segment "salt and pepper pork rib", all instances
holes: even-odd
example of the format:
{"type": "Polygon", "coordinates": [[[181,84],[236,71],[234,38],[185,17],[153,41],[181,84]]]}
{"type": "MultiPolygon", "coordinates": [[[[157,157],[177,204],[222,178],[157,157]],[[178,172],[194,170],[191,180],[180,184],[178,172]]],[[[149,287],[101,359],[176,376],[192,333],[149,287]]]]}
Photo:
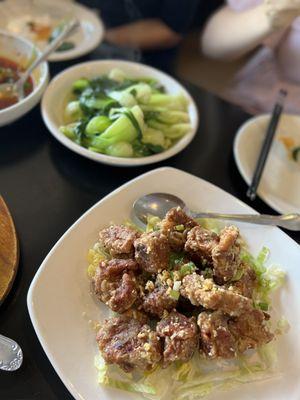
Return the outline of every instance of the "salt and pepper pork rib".
{"type": "Polygon", "coordinates": [[[228,359],[233,358],[249,349],[254,349],[272,340],[274,336],[270,331],[266,323],[269,316],[260,310],[254,308],[252,298],[257,282],[256,272],[240,258],[240,238],[238,229],[233,226],[226,227],[218,234],[204,228],[177,207],[169,211],[159,225],[159,230],[141,234],[133,229],[122,225],[113,225],[99,232],[99,241],[113,259],[100,262],[93,279],[93,288],[97,297],[120,315],[106,320],[97,334],[97,342],[106,362],[119,365],[124,371],[129,372],[136,368],[144,371],[151,370],[162,360],[163,368],[175,361],[187,362],[198,348],[203,357],[228,359]],[[183,307],[185,313],[198,314],[197,323],[194,316],[190,318],[177,310],[182,303],[187,303],[190,307],[183,307]],[[183,266],[193,260],[199,268],[192,273],[183,266]],[[156,330],[149,328],[149,317],[156,326],[156,330]],[[206,278],[207,274],[203,269],[210,271],[212,277],[206,278]],[[175,265],[173,259],[181,261],[175,265]]]}
{"type": "Polygon", "coordinates": [[[171,362],[178,361],[186,362],[191,358],[198,345],[198,335],[197,326],[194,317],[188,318],[174,310],[167,316],[161,319],[161,320],[157,325],[156,329],[159,336],[164,339],[163,362],[164,367],[168,366],[171,362]]]}
{"type": "Polygon", "coordinates": [[[108,364],[116,364],[126,372],[130,372],[135,368],[144,371],[150,370],[154,368],[160,360],[162,351],[159,337],[157,333],[151,329],[147,323],[147,318],[134,315],[137,313],[127,313],[119,316],[105,320],[97,335],[97,340],[99,348],[102,353],[103,357],[108,364]]]}

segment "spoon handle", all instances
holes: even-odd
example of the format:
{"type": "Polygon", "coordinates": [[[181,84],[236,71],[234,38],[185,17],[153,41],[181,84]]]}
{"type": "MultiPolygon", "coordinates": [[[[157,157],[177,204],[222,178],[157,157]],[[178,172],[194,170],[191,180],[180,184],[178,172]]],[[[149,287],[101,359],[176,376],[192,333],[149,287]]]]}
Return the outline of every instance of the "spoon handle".
{"type": "Polygon", "coordinates": [[[21,80],[24,84],[28,78],[36,67],[41,63],[47,59],[48,57],[61,43],[74,29],[78,27],[78,21],[74,19],[67,23],[66,24],[62,31],[45,49],[41,54],[40,56],[36,58],[26,71],[24,73],[20,79],[18,84],[21,80]]]}
{"type": "Polygon", "coordinates": [[[0,334],[0,369],[11,372],[17,370],[21,365],[23,361],[23,354],[21,349],[19,345],[15,341],[4,336],[0,334]]]}
{"type": "Polygon", "coordinates": [[[283,227],[283,228],[295,231],[300,231],[300,215],[296,214],[289,214],[276,216],[268,215],[255,215],[233,214],[206,213],[190,213],[193,218],[207,218],[227,220],[231,220],[250,223],[283,227]]]}

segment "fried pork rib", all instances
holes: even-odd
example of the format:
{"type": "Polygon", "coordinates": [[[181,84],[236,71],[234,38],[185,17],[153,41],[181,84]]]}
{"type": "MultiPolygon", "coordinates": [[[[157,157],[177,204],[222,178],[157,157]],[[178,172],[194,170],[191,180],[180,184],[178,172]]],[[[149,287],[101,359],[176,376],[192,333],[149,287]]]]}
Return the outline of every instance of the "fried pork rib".
{"type": "Polygon", "coordinates": [[[238,244],[239,232],[237,228],[233,226],[229,226],[224,228],[221,232],[219,238],[219,242],[212,250],[211,256],[212,256],[214,276],[217,283],[222,284],[231,280],[234,276],[241,262],[239,257],[240,251],[240,245],[238,244]]]}
{"type": "Polygon", "coordinates": [[[271,341],[275,336],[270,332],[265,323],[265,322],[270,316],[258,309],[252,309],[251,311],[243,314],[236,318],[233,318],[228,321],[228,326],[230,331],[234,337],[236,342],[237,350],[241,353],[249,349],[254,349],[258,347],[271,341]]]}
{"type": "Polygon", "coordinates": [[[197,322],[200,330],[200,351],[208,358],[215,358],[219,357],[227,359],[235,357],[237,353],[242,353],[250,349],[255,349],[260,346],[269,342],[273,339],[274,335],[269,331],[265,323],[266,316],[261,310],[253,309],[248,312],[244,313],[237,317],[231,317],[225,316],[221,311],[209,312],[203,312],[199,314],[197,322]]]}
{"type": "Polygon", "coordinates": [[[168,238],[170,245],[171,249],[176,252],[181,252],[184,248],[187,236],[188,231],[195,226],[199,224],[188,216],[186,214],[180,207],[170,209],[165,217],[161,222],[160,227],[162,233],[168,238]]]}
{"type": "Polygon", "coordinates": [[[231,280],[235,274],[241,262],[239,257],[240,251],[240,246],[238,242],[239,236],[239,232],[237,228],[233,226],[225,227],[219,235],[211,231],[205,229],[199,226],[196,226],[187,233],[187,240],[185,244],[185,251],[190,254],[191,258],[198,262],[207,264],[212,267],[215,279],[218,284],[222,284],[231,280]]]}
{"type": "Polygon", "coordinates": [[[124,259],[126,260],[118,259],[113,259],[109,261],[102,261],[97,268],[93,281],[94,291],[98,298],[114,311],[122,313],[133,305],[138,296],[138,282],[134,273],[138,269],[138,265],[134,260],[124,259]]]}
{"type": "Polygon", "coordinates": [[[225,359],[229,359],[235,357],[236,353],[236,347],[235,340],[228,328],[228,319],[223,313],[219,311],[213,312],[203,312],[199,314],[197,322],[200,330],[200,351],[208,358],[214,358],[221,357],[225,359]]]}
{"type": "Polygon", "coordinates": [[[195,262],[206,263],[212,264],[212,253],[213,249],[217,246],[219,242],[219,238],[217,234],[211,231],[205,229],[200,226],[196,226],[190,230],[187,234],[187,240],[185,244],[185,250],[195,262]]]}
{"type": "Polygon", "coordinates": [[[194,318],[188,318],[174,310],[166,317],[162,319],[157,325],[156,329],[159,336],[164,339],[163,366],[166,367],[172,362],[177,361],[181,361],[186,362],[191,358],[198,345],[198,337],[197,326],[194,318]]]}
{"type": "Polygon", "coordinates": [[[138,263],[143,270],[152,274],[158,273],[160,271],[168,268],[170,252],[170,247],[166,236],[161,233],[157,231],[158,232],[143,233],[139,238],[134,241],[135,254],[135,258],[138,263]]]}
{"type": "Polygon", "coordinates": [[[117,317],[105,320],[97,335],[96,339],[100,350],[106,362],[110,364],[116,364],[126,372],[129,372],[136,368],[143,371],[150,370],[155,367],[160,360],[162,351],[161,346],[160,339],[157,333],[152,331],[144,318],[134,318],[134,315],[128,314],[124,314],[117,317]]]}
{"type": "Polygon", "coordinates": [[[188,298],[193,305],[198,306],[202,306],[210,310],[218,310],[222,311],[226,314],[233,316],[237,316],[252,309],[252,301],[249,299],[231,290],[225,289],[224,287],[216,285],[212,279],[206,279],[202,276],[194,273],[183,278],[180,292],[182,296],[188,298]]]}
{"type": "Polygon", "coordinates": [[[112,225],[100,231],[99,236],[99,241],[112,257],[116,257],[123,258],[132,257],[134,252],[134,248],[133,243],[138,238],[140,234],[136,231],[128,227],[121,225],[112,225]]]}
{"type": "Polygon", "coordinates": [[[243,296],[247,297],[251,299],[253,295],[253,292],[255,288],[257,283],[257,279],[255,271],[249,266],[247,265],[240,265],[244,272],[240,279],[233,282],[229,284],[227,284],[227,288],[243,296]]]}

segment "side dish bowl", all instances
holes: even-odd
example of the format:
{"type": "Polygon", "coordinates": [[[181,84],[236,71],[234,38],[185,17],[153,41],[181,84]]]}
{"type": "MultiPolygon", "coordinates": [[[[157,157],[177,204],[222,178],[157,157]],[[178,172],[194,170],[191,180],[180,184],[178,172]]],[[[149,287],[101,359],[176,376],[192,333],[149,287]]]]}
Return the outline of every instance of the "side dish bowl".
{"type": "MultiPolygon", "coordinates": [[[[48,83],[48,65],[46,61],[37,67],[31,76],[33,83],[33,91],[23,99],[10,106],[0,110],[0,126],[3,126],[12,122],[23,116],[33,108],[39,101],[48,83]]],[[[0,32],[0,56],[26,68],[26,66],[32,59],[35,55],[39,55],[40,51],[30,42],[26,40],[1,31],[0,32]]]]}
{"type": "Polygon", "coordinates": [[[95,61],[83,63],[67,69],[56,77],[50,84],[43,97],[42,104],[42,116],[47,127],[54,137],[71,150],[89,159],[107,164],[119,166],[133,166],[149,164],[161,161],[170,157],[180,152],[189,144],[196,134],[198,126],[198,112],[195,102],[185,88],[178,82],[170,76],[156,69],[142,64],[131,62],[116,60],[106,60],[102,61],[95,61]],[[139,78],[143,77],[154,78],[165,87],[167,93],[174,94],[182,93],[188,101],[188,111],[190,119],[191,128],[189,132],[179,140],[175,145],[160,153],[145,157],[133,158],[123,158],[110,156],[94,152],[83,147],[72,141],[60,132],[59,127],[64,124],[63,117],[64,109],[74,81],[81,78],[94,78],[108,73],[115,68],[120,68],[130,78],[139,78]]]}

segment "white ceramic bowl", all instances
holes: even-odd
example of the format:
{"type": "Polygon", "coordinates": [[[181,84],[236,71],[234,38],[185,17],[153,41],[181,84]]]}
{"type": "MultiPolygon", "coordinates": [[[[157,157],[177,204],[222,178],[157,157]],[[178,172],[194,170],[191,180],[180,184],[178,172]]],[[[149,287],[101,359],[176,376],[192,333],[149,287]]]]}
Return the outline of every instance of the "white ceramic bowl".
{"type": "Polygon", "coordinates": [[[176,154],[185,148],[191,141],[197,132],[198,124],[198,113],[195,102],[183,86],[170,76],[154,68],[139,63],[117,60],[104,60],[82,63],[67,69],[53,79],[47,89],[42,100],[42,116],[47,127],[56,139],[73,151],[83,156],[98,162],[119,166],[133,166],[150,164],[164,160],[176,154]],[[134,158],[128,158],[114,157],[94,152],[87,149],[75,143],[69,139],[59,131],[59,126],[63,125],[63,114],[66,98],[70,93],[72,83],[77,79],[84,77],[91,78],[106,74],[113,68],[120,68],[130,77],[152,77],[156,79],[164,85],[168,93],[175,94],[182,92],[187,98],[189,102],[188,110],[190,117],[192,129],[172,147],[164,152],[146,157],[134,158]]]}
{"type": "MultiPolygon", "coordinates": [[[[33,108],[39,101],[48,83],[48,64],[45,62],[38,66],[32,74],[33,84],[33,91],[21,101],[9,107],[0,110],[0,126],[3,126],[12,122],[21,117],[33,108]]],[[[7,33],[3,31],[0,31],[0,56],[7,58],[15,62],[24,64],[32,58],[34,54],[40,55],[40,51],[30,42],[26,40],[7,33]]]]}

